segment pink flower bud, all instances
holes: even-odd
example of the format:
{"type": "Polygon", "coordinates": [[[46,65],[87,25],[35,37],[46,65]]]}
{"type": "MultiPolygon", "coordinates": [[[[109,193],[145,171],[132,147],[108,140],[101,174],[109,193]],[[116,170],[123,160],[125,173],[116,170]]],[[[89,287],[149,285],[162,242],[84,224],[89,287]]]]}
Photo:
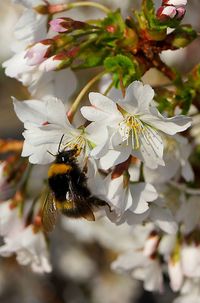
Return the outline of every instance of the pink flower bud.
{"type": "Polygon", "coordinates": [[[182,19],[184,17],[186,10],[184,7],[180,7],[176,9],[177,12],[176,19],[182,19]]]}
{"type": "Polygon", "coordinates": [[[56,18],[58,19],[51,20],[49,23],[51,27],[52,30],[56,32],[65,32],[74,30],[83,28],[88,25],[87,24],[83,22],[74,20],[70,18],[56,18]]]}
{"type": "Polygon", "coordinates": [[[51,44],[49,43],[44,42],[40,42],[38,43],[37,43],[28,49],[28,50],[25,55],[26,60],[27,59],[26,63],[31,66],[36,65],[41,63],[45,60],[45,56],[46,57],[50,47],[51,47],[51,44]]]}
{"type": "Polygon", "coordinates": [[[181,6],[185,6],[187,4],[187,0],[163,0],[162,3],[162,5],[168,5],[179,6],[177,7],[181,6]]]}
{"type": "Polygon", "coordinates": [[[65,32],[69,29],[66,29],[66,28],[62,26],[62,24],[65,20],[61,18],[56,18],[58,19],[51,20],[49,23],[51,27],[51,31],[52,30],[56,32],[65,32]]]}
{"type": "Polygon", "coordinates": [[[62,60],[57,58],[56,54],[55,56],[52,56],[44,61],[42,63],[39,68],[41,71],[45,71],[47,72],[52,71],[57,69],[60,64],[61,64],[62,60]]]}
{"type": "Polygon", "coordinates": [[[173,19],[176,16],[177,12],[175,7],[173,6],[162,6],[157,10],[157,14],[156,14],[159,20],[164,21],[169,19],[173,19]]]}

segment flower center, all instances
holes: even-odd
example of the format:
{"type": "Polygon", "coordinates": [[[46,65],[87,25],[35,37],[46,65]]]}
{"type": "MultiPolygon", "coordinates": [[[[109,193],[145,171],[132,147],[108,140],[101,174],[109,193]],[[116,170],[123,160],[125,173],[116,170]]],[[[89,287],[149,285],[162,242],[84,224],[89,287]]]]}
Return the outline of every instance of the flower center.
{"type": "Polygon", "coordinates": [[[140,147],[140,143],[139,138],[142,132],[143,134],[145,130],[145,127],[143,123],[137,117],[133,116],[126,116],[124,120],[123,121],[119,123],[119,131],[122,137],[123,142],[124,141],[127,141],[127,146],[128,144],[129,138],[131,138],[131,141],[133,149],[139,149],[140,147]]]}
{"type": "Polygon", "coordinates": [[[78,135],[80,136],[73,137],[71,140],[64,144],[65,148],[70,149],[77,149],[77,155],[81,153],[83,151],[84,151],[87,144],[87,142],[86,137],[85,139],[82,135],[78,135]]]}

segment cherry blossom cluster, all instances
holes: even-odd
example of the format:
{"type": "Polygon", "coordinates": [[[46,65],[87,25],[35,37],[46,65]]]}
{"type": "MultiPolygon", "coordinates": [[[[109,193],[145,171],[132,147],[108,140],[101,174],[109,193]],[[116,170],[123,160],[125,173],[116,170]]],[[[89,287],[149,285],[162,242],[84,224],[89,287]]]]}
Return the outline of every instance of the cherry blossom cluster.
{"type": "MultiPolygon", "coordinates": [[[[199,191],[193,166],[191,155],[195,158],[199,142],[199,125],[198,108],[193,108],[194,114],[190,114],[190,105],[194,99],[184,101],[186,94],[197,98],[199,88],[195,81],[199,71],[193,70],[186,81],[177,80],[177,75],[166,65],[162,62],[158,54],[169,46],[173,50],[190,43],[194,37],[189,37],[183,31],[185,44],[180,46],[177,42],[180,34],[180,27],[171,34],[167,34],[168,25],[160,25],[160,21],[166,22],[170,19],[181,20],[185,13],[186,0],[163,0],[162,5],[149,21],[145,10],[139,15],[137,25],[140,31],[135,31],[129,17],[124,24],[118,15],[120,26],[108,23],[113,20],[109,9],[99,2],[89,3],[110,16],[104,20],[103,35],[98,22],[87,22],[81,20],[94,19],[93,11],[87,17],[82,7],[80,20],[74,20],[68,11],[74,4],[67,1],[59,4],[54,0],[44,1],[18,0],[14,2],[22,5],[26,8],[15,28],[15,33],[18,40],[12,58],[3,63],[7,76],[15,78],[28,88],[30,98],[20,101],[12,97],[15,112],[20,121],[24,124],[23,141],[0,141],[0,152],[12,153],[0,165],[0,234],[5,242],[0,248],[0,256],[9,256],[15,253],[18,262],[23,265],[30,265],[33,270],[39,272],[48,272],[52,271],[46,236],[42,224],[41,211],[47,190],[46,182],[48,165],[54,162],[58,151],[78,148],[77,163],[87,176],[87,184],[92,194],[104,201],[109,205],[96,210],[94,223],[62,218],[63,228],[72,231],[84,240],[89,232],[90,238],[100,242],[102,246],[114,250],[118,256],[111,266],[113,270],[124,273],[144,282],[144,288],[149,291],[164,291],[163,275],[167,272],[172,290],[182,293],[173,303],[196,302],[200,293],[200,224],[199,191]],[[77,98],[73,99],[80,84],[71,62],[76,59],[80,49],[74,36],[89,34],[92,42],[96,43],[100,29],[105,50],[103,68],[81,90],[77,98]],[[155,90],[148,84],[144,84],[141,76],[152,67],[156,67],[169,78],[172,89],[155,90]],[[121,46],[123,52],[115,56],[114,51],[118,52],[121,46]],[[162,27],[155,33],[155,24],[162,27]],[[127,38],[126,44],[120,35],[127,38]],[[150,20],[153,24],[153,28],[149,28],[150,20]],[[187,90],[181,96],[185,86],[187,90]],[[62,12],[63,16],[57,16],[62,12]]],[[[92,54],[92,46],[87,58],[102,68],[101,61],[93,61],[98,54],[92,54]]],[[[88,42],[81,36],[80,43],[86,48],[88,42]]],[[[87,0],[76,5],[87,5],[87,0]]]]}
{"type": "Polygon", "coordinates": [[[157,11],[157,15],[160,20],[175,19],[181,19],[184,17],[186,10],[185,5],[186,7],[187,1],[188,0],[164,0],[162,1],[162,5],[157,11]]]}

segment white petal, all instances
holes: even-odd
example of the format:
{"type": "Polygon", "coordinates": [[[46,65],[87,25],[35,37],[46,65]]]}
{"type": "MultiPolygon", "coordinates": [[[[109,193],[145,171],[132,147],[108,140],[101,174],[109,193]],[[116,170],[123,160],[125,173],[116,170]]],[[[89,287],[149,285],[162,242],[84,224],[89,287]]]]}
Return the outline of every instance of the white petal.
{"type": "Polygon", "coordinates": [[[120,224],[126,222],[127,222],[127,224],[132,226],[135,225],[137,226],[138,224],[142,224],[142,222],[144,222],[148,217],[150,212],[150,208],[147,208],[149,209],[145,212],[141,214],[136,214],[129,210],[127,210],[118,223],[120,224]]]}
{"type": "Polygon", "coordinates": [[[200,277],[200,249],[199,245],[194,244],[190,245],[186,245],[184,244],[181,250],[181,261],[184,275],[185,275],[188,277],[194,278],[195,277],[200,277]]]}
{"type": "Polygon", "coordinates": [[[130,210],[137,214],[141,214],[147,211],[149,207],[148,202],[155,201],[153,200],[157,199],[158,195],[154,187],[150,184],[142,183],[137,183],[139,184],[134,184],[130,186],[132,194],[132,197],[133,201],[130,210]]]}
{"type": "Polygon", "coordinates": [[[191,165],[187,160],[185,164],[182,168],[182,175],[187,182],[193,181],[194,179],[194,173],[191,165]]]}
{"type": "Polygon", "coordinates": [[[66,130],[59,127],[55,128],[57,127],[53,125],[47,125],[47,126],[39,128],[34,128],[24,131],[23,134],[24,138],[30,143],[35,146],[37,146],[45,144],[58,144],[60,141],[63,134],[65,134],[66,130]]]}
{"type": "Polygon", "coordinates": [[[180,261],[178,261],[174,263],[173,261],[169,261],[168,266],[168,270],[170,281],[170,285],[172,289],[174,292],[179,291],[182,285],[183,281],[183,276],[182,267],[180,261]]]}
{"type": "Polygon", "coordinates": [[[176,242],[176,234],[164,234],[166,235],[162,236],[161,241],[160,241],[158,249],[159,253],[167,257],[167,259],[170,254],[171,254],[174,249],[176,242]]]}
{"type": "Polygon", "coordinates": [[[122,152],[115,150],[109,150],[100,160],[100,167],[105,170],[106,170],[114,166],[127,160],[130,154],[130,150],[126,149],[122,152]]]}
{"type": "Polygon", "coordinates": [[[163,117],[157,110],[157,116],[153,115],[142,115],[140,118],[141,120],[150,125],[153,126],[157,129],[162,131],[167,134],[172,135],[177,134],[175,133],[179,132],[186,130],[189,127],[191,126],[191,119],[190,117],[182,116],[176,116],[171,118],[167,118],[163,117]]]}
{"type": "Polygon", "coordinates": [[[5,68],[5,74],[10,77],[18,78],[21,77],[21,74],[34,70],[34,67],[31,67],[26,64],[26,60],[24,58],[26,51],[24,51],[14,55],[12,58],[4,62],[2,66],[5,68]]]}
{"type": "Polygon", "coordinates": [[[164,208],[155,206],[152,205],[151,208],[150,216],[153,222],[157,225],[164,231],[170,234],[173,234],[177,232],[177,225],[169,209],[164,208]]]}
{"type": "MultiPolygon", "coordinates": [[[[174,159],[170,159],[170,161],[165,161],[165,165],[166,166],[161,166],[159,165],[157,169],[150,169],[149,167],[145,166],[143,168],[144,177],[146,182],[155,183],[162,183],[167,181],[171,179],[176,173],[179,167],[179,163],[176,158],[172,158],[174,159]]],[[[165,158],[163,159],[165,160],[165,158]]]]}
{"type": "Polygon", "coordinates": [[[54,124],[54,123],[58,125],[62,125],[63,127],[68,126],[70,127],[70,124],[67,118],[66,114],[66,110],[64,105],[62,101],[56,98],[52,97],[51,97],[46,100],[45,101],[47,117],[47,121],[54,124]]]}
{"type": "Polygon", "coordinates": [[[156,260],[153,260],[150,264],[146,269],[145,276],[144,285],[144,289],[148,291],[157,291],[162,292],[163,290],[163,277],[160,263],[156,260]]]}
{"type": "Polygon", "coordinates": [[[108,119],[113,120],[113,118],[122,118],[122,116],[118,110],[116,105],[112,100],[105,96],[99,93],[90,93],[89,96],[90,101],[92,105],[93,106],[85,106],[81,108],[81,112],[82,114],[87,120],[92,121],[101,121],[105,119],[108,119]]]}
{"type": "Polygon", "coordinates": [[[140,266],[144,264],[145,257],[143,256],[141,252],[135,252],[131,250],[122,255],[119,256],[116,261],[114,261],[111,265],[112,269],[113,269],[119,272],[129,271],[134,268],[140,266]]]}
{"type": "Polygon", "coordinates": [[[91,123],[90,125],[85,128],[85,130],[88,134],[88,139],[93,143],[96,145],[93,149],[90,154],[91,156],[97,159],[102,157],[108,152],[110,139],[111,134],[113,130],[111,128],[107,127],[101,127],[101,123],[91,123]]]}
{"type": "Polygon", "coordinates": [[[56,159],[52,155],[48,153],[48,151],[52,153],[52,154],[56,154],[58,146],[56,143],[56,145],[48,144],[50,145],[46,144],[41,146],[34,146],[30,144],[25,141],[24,144],[22,154],[23,157],[29,156],[29,162],[33,164],[47,164],[52,162],[56,159]]]}
{"type": "Polygon", "coordinates": [[[164,146],[161,138],[155,131],[155,137],[153,132],[149,134],[149,139],[145,136],[140,135],[141,145],[139,150],[134,150],[132,151],[132,155],[142,160],[146,165],[147,166],[153,169],[157,168],[158,165],[164,165],[164,162],[162,158],[163,150],[164,146]]]}
{"type": "Polygon", "coordinates": [[[109,98],[99,93],[97,93],[91,92],[89,95],[89,99],[91,104],[94,108],[98,109],[103,112],[107,114],[115,114],[113,113],[118,112],[117,105],[109,98]]]}
{"type": "Polygon", "coordinates": [[[120,100],[119,105],[129,113],[132,114],[138,114],[146,112],[149,112],[149,106],[154,96],[154,92],[150,85],[144,85],[139,81],[135,81],[129,85],[127,89],[125,98],[122,100],[120,100]]]}
{"type": "Polygon", "coordinates": [[[47,114],[45,108],[45,103],[41,101],[37,100],[19,101],[17,99],[13,98],[13,102],[15,111],[18,117],[22,122],[29,121],[34,122],[40,124],[42,124],[47,121],[47,114]]]}

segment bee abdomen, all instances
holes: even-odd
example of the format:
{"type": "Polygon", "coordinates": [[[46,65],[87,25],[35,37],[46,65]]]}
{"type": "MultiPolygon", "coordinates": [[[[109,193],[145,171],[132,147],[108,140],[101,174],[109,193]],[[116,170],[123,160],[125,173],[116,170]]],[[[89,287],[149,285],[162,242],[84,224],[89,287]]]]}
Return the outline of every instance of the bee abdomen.
{"type": "Polygon", "coordinates": [[[81,208],[72,201],[66,201],[62,203],[58,203],[60,204],[58,207],[64,215],[65,215],[72,218],[84,218],[90,221],[95,221],[95,218],[92,210],[88,204],[86,203],[82,205],[81,204],[81,208]]]}

